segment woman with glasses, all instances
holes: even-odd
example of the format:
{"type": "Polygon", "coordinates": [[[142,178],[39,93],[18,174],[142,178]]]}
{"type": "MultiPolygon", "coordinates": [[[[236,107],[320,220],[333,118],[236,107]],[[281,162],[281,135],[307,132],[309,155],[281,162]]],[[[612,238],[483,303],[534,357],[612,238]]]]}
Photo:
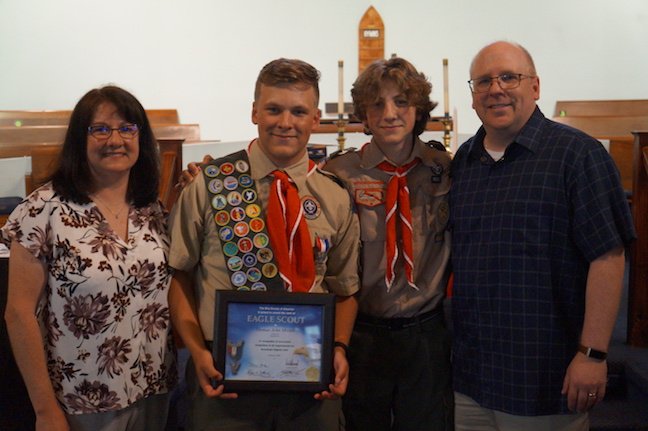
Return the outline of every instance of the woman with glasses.
{"type": "Polygon", "coordinates": [[[134,96],[119,87],[107,86],[89,92],[80,99],[72,113],[58,167],[48,182],[28,196],[12,214],[2,231],[2,240],[10,245],[9,288],[5,317],[14,354],[29,393],[36,416],[36,430],[163,430],[168,408],[168,393],[175,381],[176,375],[170,332],[167,298],[170,276],[167,265],[168,243],[166,232],[166,214],[157,196],[160,173],[158,149],[144,109],[134,96]]]}

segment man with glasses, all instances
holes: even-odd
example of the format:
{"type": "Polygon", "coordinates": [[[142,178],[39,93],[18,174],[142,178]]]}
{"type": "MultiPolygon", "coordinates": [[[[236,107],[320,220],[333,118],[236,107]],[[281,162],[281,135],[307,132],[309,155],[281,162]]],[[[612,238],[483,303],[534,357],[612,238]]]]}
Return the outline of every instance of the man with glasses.
{"type": "Polygon", "coordinates": [[[469,80],[475,110],[483,124],[475,136],[460,147],[453,161],[450,213],[454,276],[453,305],[454,342],[453,359],[457,430],[585,430],[589,428],[587,412],[604,398],[607,374],[606,355],[620,300],[624,267],[624,247],[636,237],[616,166],[601,144],[584,133],[546,119],[536,105],[540,92],[540,84],[531,55],[518,44],[498,41],[483,48],[472,61],[469,80]]]}

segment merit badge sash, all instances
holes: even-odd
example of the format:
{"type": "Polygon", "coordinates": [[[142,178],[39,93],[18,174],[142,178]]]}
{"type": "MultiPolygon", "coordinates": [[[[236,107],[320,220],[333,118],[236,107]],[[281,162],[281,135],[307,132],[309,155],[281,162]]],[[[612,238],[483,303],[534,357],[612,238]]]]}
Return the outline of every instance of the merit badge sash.
{"type": "Polygon", "coordinates": [[[258,197],[255,183],[251,176],[249,159],[246,151],[243,150],[215,160],[202,167],[215,222],[231,283],[237,290],[253,290],[257,291],[274,290],[285,291],[271,247],[264,216],[258,197]]]}

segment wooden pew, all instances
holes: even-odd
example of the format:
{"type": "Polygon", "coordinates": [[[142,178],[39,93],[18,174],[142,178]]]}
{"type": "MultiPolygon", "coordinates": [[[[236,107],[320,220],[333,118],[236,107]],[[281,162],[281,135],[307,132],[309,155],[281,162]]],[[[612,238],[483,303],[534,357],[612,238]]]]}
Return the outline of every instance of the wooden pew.
{"type": "Polygon", "coordinates": [[[557,101],[555,106],[554,117],[562,117],[566,116],[571,117],[584,116],[588,117],[593,116],[648,116],[648,100],[589,100],[585,101],[582,100],[578,101],[557,101]]]}
{"type": "MultiPolygon", "coordinates": [[[[56,125],[67,126],[72,110],[54,110],[40,111],[18,110],[0,110],[0,127],[11,127],[56,125]]],[[[178,113],[176,109],[152,109],[146,111],[148,117],[151,124],[176,124],[180,123],[178,113]]]]}
{"type": "Polygon", "coordinates": [[[632,212],[637,234],[637,239],[631,248],[630,263],[629,286],[628,330],[627,337],[628,344],[638,347],[648,347],[648,216],[648,130],[634,133],[633,160],[634,165],[633,178],[633,195],[632,212]]]}
{"type": "Polygon", "coordinates": [[[633,167],[633,141],[632,130],[648,130],[648,100],[614,100],[604,101],[597,100],[593,101],[557,101],[553,120],[566,124],[581,130],[598,139],[609,140],[610,144],[609,151],[619,170],[624,189],[629,192],[633,192],[633,181],[632,177],[633,167]]]}
{"type": "MultiPolygon", "coordinates": [[[[63,142],[67,128],[67,126],[55,125],[47,126],[11,127],[0,127],[0,158],[18,157],[31,155],[31,151],[34,147],[52,145],[59,145],[63,142]]],[[[151,126],[156,139],[161,140],[169,140],[180,139],[188,141],[200,141],[200,128],[198,124],[156,124],[151,126]]]]}

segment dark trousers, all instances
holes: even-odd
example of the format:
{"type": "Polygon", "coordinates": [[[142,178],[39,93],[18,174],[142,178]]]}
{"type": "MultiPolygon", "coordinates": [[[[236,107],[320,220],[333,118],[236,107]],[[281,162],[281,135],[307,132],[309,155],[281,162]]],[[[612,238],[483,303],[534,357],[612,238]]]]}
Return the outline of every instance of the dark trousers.
{"type": "Polygon", "coordinates": [[[337,431],[344,429],[340,400],[315,400],[312,393],[289,392],[257,392],[239,393],[239,398],[231,400],[206,397],[197,382],[193,361],[189,360],[186,371],[187,391],[189,402],[187,422],[187,430],[192,431],[337,431]]]}
{"type": "Polygon", "coordinates": [[[449,431],[454,429],[453,412],[454,404],[451,380],[450,337],[443,318],[444,312],[440,311],[411,321],[404,319],[378,319],[359,316],[352,335],[349,351],[350,377],[349,388],[342,402],[348,431],[449,431]]]}

